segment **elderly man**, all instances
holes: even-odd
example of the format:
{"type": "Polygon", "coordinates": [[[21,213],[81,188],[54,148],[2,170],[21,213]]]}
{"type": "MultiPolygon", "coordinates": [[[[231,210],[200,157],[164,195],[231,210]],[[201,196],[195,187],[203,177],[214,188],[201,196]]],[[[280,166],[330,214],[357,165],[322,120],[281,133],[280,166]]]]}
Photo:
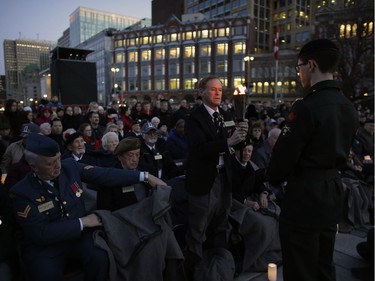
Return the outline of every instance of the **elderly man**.
{"type": "Polygon", "coordinates": [[[40,129],[38,125],[31,123],[27,123],[22,125],[21,138],[22,136],[21,140],[19,140],[10,144],[5,151],[2,162],[0,167],[2,171],[2,173],[7,174],[8,169],[11,165],[16,163],[20,161],[23,155],[25,146],[26,146],[28,137],[31,133],[39,133],[40,129]]]}
{"type": "Polygon", "coordinates": [[[177,175],[177,167],[174,162],[172,158],[164,140],[158,137],[157,128],[155,128],[151,122],[147,122],[142,126],[141,151],[141,156],[139,166],[139,168],[143,170],[148,171],[155,176],[164,180],[167,180],[177,175]]]}
{"type": "Polygon", "coordinates": [[[49,138],[38,134],[30,134],[25,151],[25,157],[32,170],[23,180],[12,187],[11,192],[13,199],[13,204],[16,218],[24,233],[24,242],[21,254],[29,280],[62,280],[65,263],[66,259],[77,259],[83,266],[85,273],[85,280],[107,280],[108,272],[108,255],[102,250],[95,247],[93,241],[92,228],[102,224],[97,215],[86,213],[82,196],[82,182],[95,183],[105,187],[134,184],[141,181],[148,182],[151,186],[164,185],[166,184],[146,172],[128,171],[117,169],[108,169],[82,164],[71,158],[61,161],[58,143],[49,138]]]}
{"type": "MultiPolygon", "coordinates": [[[[122,186],[98,190],[97,203],[98,209],[104,209],[113,211],[121,208],[135,203],[146,196],[146,191],[144,184],[140,183],[140,184],[128,186],[122,186]],[[141,191],[135,191],[139,189],[141,191]]],[[[121,141],[114,152],[121,164],[121,167],[126,170],[136,170],[138,166],[140,156],[140,152],[141,142],[139,138],[133,137],[127,137],[121,141]]]]}

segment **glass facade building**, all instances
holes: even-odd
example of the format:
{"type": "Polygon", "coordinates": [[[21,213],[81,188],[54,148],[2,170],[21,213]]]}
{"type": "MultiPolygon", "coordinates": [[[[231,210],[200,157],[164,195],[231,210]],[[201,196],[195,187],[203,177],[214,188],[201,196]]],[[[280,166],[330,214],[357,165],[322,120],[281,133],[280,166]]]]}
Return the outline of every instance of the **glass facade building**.
{"type": "Polygon", "coordinates": [[[34,98],[35,95],[40,92],[39,73],[42,70],[49,67],[50,59],[50,52],[55,46],[54,42],[34,40],[29,40],[19,39],[17,40],[4,40],[4,50],[6,81],[6,85],[7,99],[12,98],[24,101],[30,98],[34,98]]]}
{"type": "Polygon", "coordinates": [[[107,28],[114,28],[118,30],[121,30],[134,24],[139,22],[139,18],[130,17],[108,12],[101,11],[89,8],[82,7],[78,7],[70,16],[70,47],[74,48],[83,42],[107,28]]]}

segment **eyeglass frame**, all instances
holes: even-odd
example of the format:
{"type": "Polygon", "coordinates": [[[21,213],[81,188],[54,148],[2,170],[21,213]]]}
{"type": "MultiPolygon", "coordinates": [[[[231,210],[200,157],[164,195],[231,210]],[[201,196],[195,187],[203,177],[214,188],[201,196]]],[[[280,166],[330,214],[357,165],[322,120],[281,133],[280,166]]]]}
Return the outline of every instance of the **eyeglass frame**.
{"type": "Polygon", "coordinates": [[[295,69],[297,73],[298,75],[300,71],[300,66],[307,65],[308,64],[308,60],[307,62],[298,64],[295,66],[295,69]]]}

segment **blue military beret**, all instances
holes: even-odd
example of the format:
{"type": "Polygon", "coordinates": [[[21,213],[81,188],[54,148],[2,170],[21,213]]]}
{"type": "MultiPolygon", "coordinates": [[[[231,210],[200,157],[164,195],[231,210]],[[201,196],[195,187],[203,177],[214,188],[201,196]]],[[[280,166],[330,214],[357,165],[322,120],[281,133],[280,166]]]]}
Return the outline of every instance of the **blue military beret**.
{"type": "Polygon", "coordinates": [[[27,143],[26,146],[26,150],[27,150],[41,156],[52,157],[56,156],[56,154],[60,152],[59,146],[56,141],[46,136],[39,134],[35,133],[31,133],[28,137],[27,143]]]}

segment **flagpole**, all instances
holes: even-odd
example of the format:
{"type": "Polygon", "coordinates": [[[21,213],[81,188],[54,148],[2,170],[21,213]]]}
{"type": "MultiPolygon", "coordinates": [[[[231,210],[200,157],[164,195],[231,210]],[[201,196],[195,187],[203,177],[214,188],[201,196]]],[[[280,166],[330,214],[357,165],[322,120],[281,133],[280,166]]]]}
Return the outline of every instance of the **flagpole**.
{"type": "Polygon", "coordinates": [[[278,75],[278,60],[275,60],[275,78],[274,93],[274,101],[278,100],[277,99],[277,91],[278,75]]]}
{"type": "Polygon", "coordinates": [[[278,67],[279,49],[279,40],[280,28],[278,24],[277,23],[275,31],[274,44],[274,49],[275,67],[275,76],[274,95],[274,101],[278,100],[277,99],[277,92],[278,74],[278,67]]]}

